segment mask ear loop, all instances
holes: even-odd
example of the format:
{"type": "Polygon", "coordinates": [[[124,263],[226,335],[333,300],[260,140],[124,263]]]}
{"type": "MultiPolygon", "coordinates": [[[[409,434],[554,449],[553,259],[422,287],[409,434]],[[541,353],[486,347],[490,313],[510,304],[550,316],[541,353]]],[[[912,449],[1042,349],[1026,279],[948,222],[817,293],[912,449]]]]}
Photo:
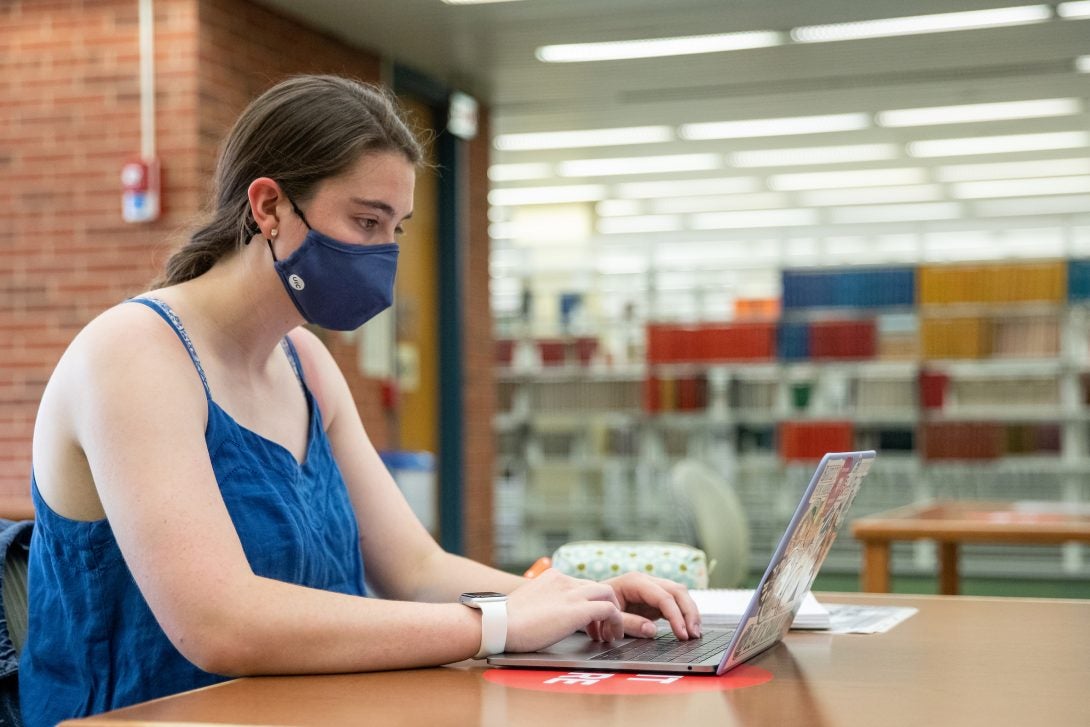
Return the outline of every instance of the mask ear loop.
{"type": "MultiPolygon", "coordinates": [[[[251,218],[246,224],[244,228],[244,245],[249,245],[252,240],[252,236],[261,232],[260,228],[255,221],[251,218]]],[[[278,228],[272,228],[270,232],[270,238],[265,238],[275,263],[279,261],[272,246],[272,238],[276,237],[278,233],[278,228]]]]}
{"type": "MultiPolygon", "coordinates": [[[[293,210],[302,221],[308,230],[312,230],[302,211],[298,207],[293,200],[285,194],[285,196],[288,200],[293,210]]],[[[276,238],[278,231],[277,227],[270,230],[270,238],[265,238],[273,257],[275,263],[279,261],[272,246],[272,238],[276,238]]]]}
{"type": "Polygon", "coordinates": [[[309,231],[313,229],[310,225],[302,211],[299,208],[291,197],[288,197],[285,192],[285,196],[288,200],[293,210],[297,216],[301,219],[309,231]]]}
{"type": "Polygon", "coordinates": [[[258,234],[260,229],[255,220],[251,217],[244,223],[242,230],[243,238],[243,245],[249,245],[252,240],[253,235],[258,234]]]}
{"type": "MultiPolygon", "coordinates": [[[[247,224],[245,229],[249,235],[246,239],[244,244],[249,245],[252,235],[261,231],[256,222],[251,218],[247,224]]],[[[265,239],[272,255],[274,262],[279,262],[272,245],[273,239],[278,235],[278,228],[271,228],[269,237],[265,239]]],[[[308,230],[312,229],[305,217],[305,216],[292,199],[285,194],[293,210],[304,223],[308,230]]]]}
{"type": "Polygon", "coordinates": [[[275,239],[278,233],[278,229],[273,227],[270,231],[270,237],[266,238],[266,241],[272,255],[274,262],[279,262],[272,244],[272,240],[275,239]]]}

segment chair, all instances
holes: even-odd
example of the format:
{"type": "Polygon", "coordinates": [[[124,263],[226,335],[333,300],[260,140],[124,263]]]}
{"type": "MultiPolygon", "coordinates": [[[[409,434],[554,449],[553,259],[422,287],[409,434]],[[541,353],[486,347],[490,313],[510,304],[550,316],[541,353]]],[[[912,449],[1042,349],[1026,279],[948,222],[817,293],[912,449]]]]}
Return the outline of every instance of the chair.
{"type": "Polygon", "coordinates": [[[2,582],[2,596],[3,612],[7,627],[8,634],[17,655],[21,653],[27,630],[28,616],[28,601],[27,580],[29,529],[26,529],[25,542],[13,542],[8,549],[4,564],[2,582]]]}
{"type": "Polygon", "coordinates": [[[0,576],[0,724],[16,727],[22,724],[18,699],[18,659],[25,641],[28,619],[27,565],[33,521],[11,522],[0,518],[0,556],[3,560],[0,576]]]}
{"type": "Polygon", "coordinates": [[[709,575],[709,588],[736,588],[747,576],[749,565],[749,530],[745,514],[738,496],[723,476],[701,461],[694,459],[683,459],[671,469],[669,481],[670,490],[675,502],[685,539],[705,551],[712,564],[709,575]]]}

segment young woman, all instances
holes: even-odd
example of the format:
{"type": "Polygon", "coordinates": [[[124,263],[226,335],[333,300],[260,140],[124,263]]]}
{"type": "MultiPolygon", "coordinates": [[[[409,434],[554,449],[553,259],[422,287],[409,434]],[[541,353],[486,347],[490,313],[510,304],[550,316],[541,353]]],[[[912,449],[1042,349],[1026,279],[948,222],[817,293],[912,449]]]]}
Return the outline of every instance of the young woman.
{"type": "Polygon", "coordinates": [[[343,376],[321,342],[300,325],[305,322],[337,330],[354,329],[390,304],[398,253],[397,236],[412,213],[414,180],[422,151],[386,92],[339,77],[303,76],[283,81],[245,109],[225,143],[213,182],[213,217],[172,257],[157,289],[105,311],[78,335],[60,361],[42,397],[34,438],[32,487],[37,519],[31,548],[29,632],[21,660],[20,691],[26,724],[45,725],[242,675],[363,671],[444,664],[499,650],[536,650],[582,628],[599,640],[654,632],[648,619],[664,616],[681,639],[700,634],[699,615],[682,586],[634,573],[599,584],[551,572],[529,581],[442,551],[415,518],[367,437],[343,376]],[[508,596],[501,604],[458,601],[466,591],[499,591],[508,596]]]}

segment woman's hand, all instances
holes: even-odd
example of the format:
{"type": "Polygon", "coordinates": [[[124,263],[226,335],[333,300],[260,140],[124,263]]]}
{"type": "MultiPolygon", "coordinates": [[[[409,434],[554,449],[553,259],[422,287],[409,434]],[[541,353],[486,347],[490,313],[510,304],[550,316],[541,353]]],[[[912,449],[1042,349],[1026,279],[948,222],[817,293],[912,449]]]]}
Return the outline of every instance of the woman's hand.
{"type": "Polygon", "coordinates": [[[623,615],[615,588],[607,584],[567,576],[554,569],[548,569],[535,578],[527,581],[509,594],[507,650],[515,652],[535,651],[551,645],[580,629],[584,629],[595,640],[608,641],[620,638],[624,635],[623,615]]]}
{"type": "Polygon", "coordinates": [[[611,641],[626,636],[651,637],[655,635],[654,619],[666,618],[677,637],[683,640],[701,636],[700,615],[686,588],[675,582],[639,573],[629,573],[601,582],[573,578],[550,568],[511,592],[508,601],[508,651],[524,652],[542,649],[581,629],[596,641],[611,641]]]}
{"type": "Polygon", "coordinates": [[[666,618],[677,638],[684,640],[701,636],[701,620],[699,612],[686,587],[676,582],[635,572],[631,572],[602,582],[612,587],[621,610],[625,612],[623,616],[623,630],[626,635],[649,638],[655,635],[654,619],[666,618]]]}

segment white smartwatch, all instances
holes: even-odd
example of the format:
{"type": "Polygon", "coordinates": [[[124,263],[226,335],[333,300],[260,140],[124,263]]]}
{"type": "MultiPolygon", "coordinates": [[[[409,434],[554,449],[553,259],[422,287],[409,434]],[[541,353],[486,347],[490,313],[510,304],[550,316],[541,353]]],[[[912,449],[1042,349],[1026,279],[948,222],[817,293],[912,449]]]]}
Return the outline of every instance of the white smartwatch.
{"type": "Polygon", "coordinates": [[[505,649],[507,634],[507,596],[501,593],[493,592],[471,592],[461,594],[459,602],[469,607],[479,609],[482,615],[482,633],[480,649],[474,658],[479,659],[491,655],[502,653],[505,649]]]}

